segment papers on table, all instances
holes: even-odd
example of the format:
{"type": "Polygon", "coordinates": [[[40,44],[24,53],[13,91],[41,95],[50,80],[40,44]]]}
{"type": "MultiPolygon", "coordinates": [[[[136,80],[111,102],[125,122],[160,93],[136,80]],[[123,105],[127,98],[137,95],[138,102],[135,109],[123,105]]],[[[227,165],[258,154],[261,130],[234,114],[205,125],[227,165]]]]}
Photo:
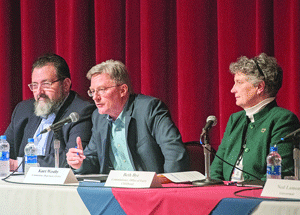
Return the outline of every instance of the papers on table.
{"type": "Polygon", "coordinates": [[[160,175],[162,175],[169,179],[171,181],[175,183],[180,183],[191,182],[205,179],[206,177],[204,175],[197,171],[189,171],[185,172],[169,173],[164,173],[160,175]]]}

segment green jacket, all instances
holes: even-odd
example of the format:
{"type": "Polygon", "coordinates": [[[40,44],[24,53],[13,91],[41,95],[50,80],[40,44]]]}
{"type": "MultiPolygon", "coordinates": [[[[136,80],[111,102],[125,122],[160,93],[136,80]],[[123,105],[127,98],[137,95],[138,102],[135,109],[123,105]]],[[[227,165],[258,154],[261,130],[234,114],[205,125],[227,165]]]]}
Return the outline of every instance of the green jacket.
{"type": "MultiPolygon", "coordinates": [[[[299,128],[299,121],[296,115],[288,110],[278,107],[275,100],[258,113],[254,115],[254,123],[250,123],[245,111],[244,110],[233,114],[230,117],[226,128],[222,142],[218,148],[217,155],[234,166],[240,154],[243,143],[245,140],[246,146],[243,155],[243,170],[247,172],[247,173],[243,173],[244,180],[266,180],[266,158],[269,153],[270,147],[277,143],[278,151],[282,158],[282,177],[287,176],[292,176],[294,173],[293,150],[294,147],[292,141],[288,142],[282,142],[280,139],[290,133],[299,128]],[[256,178],[248,174],[249,173],[256,176],[256,178]]],[[[211,179],[219,179],[227,181],[231,180],[231,176],[233,171],[233,167],[220,160],[216,156],[211,166],[211,179]]]]}

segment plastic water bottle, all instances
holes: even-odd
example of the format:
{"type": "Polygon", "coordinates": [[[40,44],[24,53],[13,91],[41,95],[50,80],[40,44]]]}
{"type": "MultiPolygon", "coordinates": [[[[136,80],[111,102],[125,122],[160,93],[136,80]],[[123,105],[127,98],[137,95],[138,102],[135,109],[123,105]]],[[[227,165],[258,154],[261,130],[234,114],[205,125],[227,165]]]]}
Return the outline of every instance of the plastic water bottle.
{"type": "Polygon", "coordinates": [[[270,148],[270,152],[268,156],[267,157],[267,179],[281,179],[281,161],[282,161],[281,157],[278,152],[278,148],[275,146],[270,148]]]}
{"type": "Polygon", "coordinates": [[[10,170],[9,159],[9,154],[10,146],[8,142],[6,141],[6,137],[7,136],[4,135],[0,136],[0,176],[3,177],[7,176],[8,175],[10,170]]]}
{"type": "Polygon", "coordinates": [[[34,139],[29,137],[28,142],[24,150],[25,154],[25,176],[31,167],[38,167],[37,158],[37,149],[34,143],[34,139]]]}

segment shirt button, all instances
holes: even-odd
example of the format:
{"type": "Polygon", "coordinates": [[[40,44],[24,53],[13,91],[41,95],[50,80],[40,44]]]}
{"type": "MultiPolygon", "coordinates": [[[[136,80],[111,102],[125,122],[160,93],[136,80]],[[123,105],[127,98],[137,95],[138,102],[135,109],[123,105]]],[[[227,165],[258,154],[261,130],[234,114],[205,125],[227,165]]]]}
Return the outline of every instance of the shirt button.
{"type": "Polygon", "coordinates": [[[123,160],[125,164],[126,161],[127,160],[123,160]]]}
{"type": "Polygon", "coordinates": [[[254,125],[250,124],[250,128],[253,129],[254,127],[254,125]]]}
{"type": "Polygon", "coordinates": [[[118,147],[120,147],[120,144],[118,144],[118,147]]]}
{"type": "Polygon", "coordinates": [[[245,148],[245,152],[247,153],[251,150],[249,148],[245,148]]]}

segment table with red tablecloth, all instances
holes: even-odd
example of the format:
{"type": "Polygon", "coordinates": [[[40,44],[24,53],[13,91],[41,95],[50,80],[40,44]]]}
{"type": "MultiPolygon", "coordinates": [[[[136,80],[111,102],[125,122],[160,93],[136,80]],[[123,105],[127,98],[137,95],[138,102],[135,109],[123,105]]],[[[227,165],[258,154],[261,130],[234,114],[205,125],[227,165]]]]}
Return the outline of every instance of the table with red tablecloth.
{"type": "MultiPolygon", "coordinates": [[[[89,187],[90,191],[85,194],[91,198],[86,202],[88,210],[91,205],[99,205],[103,204],[101,199],[103,195],[106,195],[111,192],[118,203],[120,208],[115,205],[115,201],[113,207],[108,214],[112,212],[114,209],[118,210],[122,208],[125,214],[209,214],[218,204],[223,198],[240,198],[233,194],[237,191],[246,190],[242,194],[251,197],[260,197],[262,189],[257,189],[249,190],[249,188],[232,186],[220,185],[201,187],[197,187],[187,184],[164,184],[162,188],[135,189],[125,188],[107,188],[95,185],[97,187],[91,188],[93,183],[85,183],[80,185],[83,186],[89,187]],[[94,191],[93,195],[89,195],[92,189],[94,191]],[[93,204],[92,199],[96,199],[93,204]],[[99,199],[99,203],[95,202],[99,199]]],[[[106,201],[104,209],[101,209],[101,213],[105,214],[105,210],[111,206],[106,201]]],[[[98,212],[89,211],[93,214],[98,214],[98,212]]],[[[115,213],[117,214],[121,212],[119,211],[115,213]]],[[[82,198],[85,203],[84,197],[82,198]]]]}
{"type": "Polygon", "coordinates": [[[22,183],[23,176],[11,177],[10,183],[0,180],[1,201],[0,202],[1,214],[93,214],[103,214],[116,215],[129,214],[210,214],[214,215],[223,214],[269,214],[273,215],[280,214],[300,214],[300,206],[299,201],[294,200],[270,199],[260,198],[262,189],[221,185],[201,187],[194,187],[189,184],[164,184],[162,188],[135,189],[123,188],[115,188],[105,187],[104,183],[82,182],[76,184],[62,185],[56,185],[26,184],[22,183]]]}
{"type": "MultiPolygon", "coordinates": [[[[116,199],[127,214],[204,214],[209,214],[223,198],[236,198],[234,192],[245,188],[233,186],[221,186],[193,187],[189,185],[167,184],[163,188],[141,189],[125,189],[115,188],[111,190],[116,199]]],[[[243,194],[253,197],[259,197],[261,193],[262,189],[248,190],[243,194]]]]}

